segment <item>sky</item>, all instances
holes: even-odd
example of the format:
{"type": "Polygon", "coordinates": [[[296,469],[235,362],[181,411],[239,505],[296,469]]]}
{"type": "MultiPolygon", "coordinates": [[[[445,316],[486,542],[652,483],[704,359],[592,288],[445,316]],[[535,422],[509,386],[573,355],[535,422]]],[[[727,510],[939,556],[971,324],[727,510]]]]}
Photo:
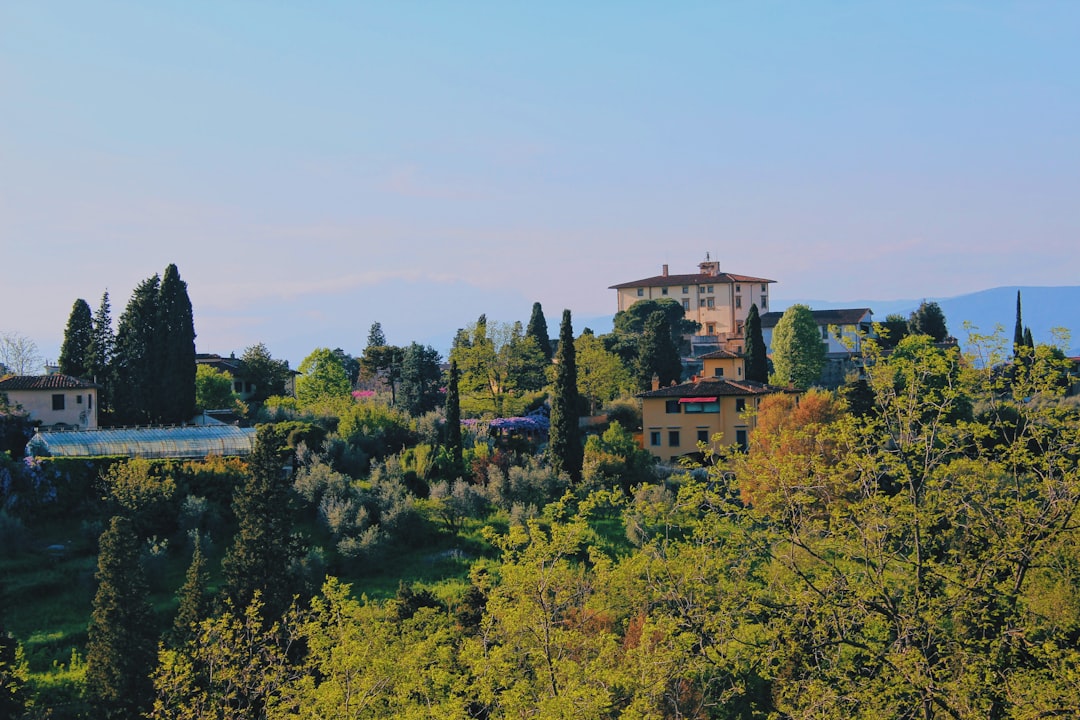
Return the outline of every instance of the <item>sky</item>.
{"type": "Polygon", "coordinates": [[[376,320],[394,345],[418,341],[445,351],[454,332],[484,313],[495,322],[527,321],[533,302],[541,302],[553,337],[565,307],[581,325],[615,312],[615,284],[660,274],[694,272],[707,253],[729,272],[775,279],[774,298],[881,299],[948,297],[1000,286],[1080,285],[1080,3],[975,1],[591,2],[318,2],[0,1],[0,330],[32,338],[47,359],[55,359],[73,303],[80,297],[96,309],[106,289],[117,320],[137,283],[176,263],[194,305],[197,351],[229,354],[260,342],[295,366],[316,346],[360,353],[376,320]]]}

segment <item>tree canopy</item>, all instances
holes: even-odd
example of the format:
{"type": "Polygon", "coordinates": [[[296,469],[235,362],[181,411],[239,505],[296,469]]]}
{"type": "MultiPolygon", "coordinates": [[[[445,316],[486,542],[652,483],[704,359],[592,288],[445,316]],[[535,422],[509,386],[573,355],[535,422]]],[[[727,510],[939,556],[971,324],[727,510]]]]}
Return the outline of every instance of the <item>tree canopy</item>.
{"type": "Polygon", "coordinates": [[[772,339],[773,363],[776,384],[784,385],[791,384],[799,388],[806,388],[818,382],[825,362],[825,347],[822,341],[821,333],[808,306],[796,303],[786,310],[773,330],[772,339]]]}
{"type": "Polygon", "coordinates": [[[85,300],[80,298],[75,301],[66,327],[58,361],[61,373],[75,377],[89,379],[89,365],[92,359],[91,355],[93,336],[93,320],[90,307],[85,300]]]}
{"type": "Polygon", "coordinates": [[[914,334],[921,334],[930,336],[936,342],[944,342],[949,336],[945,316],[940,306],[936,302],[924,300],[916,310],[912,312],[908,322],[910,332],[914,334]]]}

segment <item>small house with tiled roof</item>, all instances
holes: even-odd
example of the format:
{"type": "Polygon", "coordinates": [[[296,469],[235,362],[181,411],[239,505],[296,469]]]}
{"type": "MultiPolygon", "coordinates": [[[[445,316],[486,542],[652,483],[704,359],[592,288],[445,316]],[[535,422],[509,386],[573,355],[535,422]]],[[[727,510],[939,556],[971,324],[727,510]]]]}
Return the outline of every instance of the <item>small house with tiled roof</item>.
{"type": "Polygon", "coordinates": [[[6,396],[9,405],[21,409],[31,421],[40,422],[42,426],[76,429],[94,429],[98,427],[98,385],[68,375],[51,374],[40,376],[11,376],[0,380],[0,392],[6,396]]]}
{"type": "Polygon", "coordinates": [[[712,338],[728,347],[740,348],[744,324],[751,305],[756,304],[762,314],[769,308],[769,287],[775,280],[721,271],[719,262],[711,261],[706,255],[706,260],[699,264],[699,273],[670,275],[665,264],[660,275],[614,285],[609,288],[617,291],[617,311],[624,311],[635,303],[644,300],[672,299],[683,304],[686,318],[700,323],[698,335],[712,338]]]}
{"type": "Polygon", "coordinates": [[[638,395],[642,403],[642,440],[644,449],[663,461],[674,461],[683,456],[699,452],[699,441],[714,450],[733,445],[746,449],[755,421],[755,416],[747,411],[756,410],[763,397],[787,390],[758,382],[729,378],[725,376],[712,376],[666,387],[655,387],[650,391],[638,395]]]}

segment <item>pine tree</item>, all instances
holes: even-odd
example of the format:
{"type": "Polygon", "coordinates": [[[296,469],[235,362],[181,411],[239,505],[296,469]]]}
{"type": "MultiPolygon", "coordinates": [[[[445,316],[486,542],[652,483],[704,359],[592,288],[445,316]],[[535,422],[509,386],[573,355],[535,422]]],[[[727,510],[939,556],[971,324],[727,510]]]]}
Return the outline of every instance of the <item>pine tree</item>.
{"type": "Polygon", "coordinates": [[[745,326],[746,341],[744,351],[746,362],[746,379],[764,383],[768,381],[768,360],[762,330],[759,312],[756,304],[752,304],[749,310],[745,326]]]}
{"type": "Polygon", "coordinates": [[[194,537],[194,546],[191,563],[187,571],[185,581],[177,595],[178,609],[175,617],[170,639],[173,646],[181,646],[192,637],[197,623],[206,618],[209,611],[207,592],[209,574],[201,546],[201,536],[196,529],[194,537]]]}
{"type": "Polygon", "coordinates": [[[159,288],[157,342],[160,354],[158,361],[158,381],[155,385],[156,403],[156,421],[167,424],[176,424],[188,421],[195,414],[195,334],[193,322],[193,313],[185,282],[181,280],[176,264],[170,264],[166,269],[159,288]]]}
{"type": "Polygon", "coordinates": [[[553,351],[550,340],[548,328],[545,317],[542,310],[541,303],[535,302],[532,309],[532,313],[526,331],[526,337],[532,337],[548,362],[552,361],[553,355],[553,351]]]}
{"type": "Polygon", "coordinates": [[[948,333],[945,316],[937,302],[923,300],[918,309],[911,314],[909,321],[909,327],[912,334],[924,334],[929,336],[936,342],[944,342],[948,337],[948,333]]]}
{"type": "Polygon", "coordinates": [[[1021,300],[1021,293],[1018,289],[1016,300],[1016,313],[1014,331],[1014,337],[1013,341],[1014,349],[1024,345],[1024,329],[1022,321],[1021,300]]]}
{"type": "Polygon", "coordinates": [[[103,415],[111,411],[112,403],[112,378],[111,369],[115,347],[115,337],[113,332],[109,294],[107,289],[103,294],[100,304],[93,317],[92,337],[88,348],[87,367],[88,379],[98,384],[99,415],[103,415]]]}
{"type": "Polygon", "coordinates": [[[92,358],[91,353],[93,338],[93,320],[90,306],[82,299],[77,299],[74,304],[65,331],[64,338],[59,357],[59,367],[62,374],[84,379],[89,379],[89,363],[92,358]]]}
{"type": "Polygon", "coordinates": [[[247,607],[257,591],[261,591],[266,609],[265,617],[272,619],[280,617],[291,601],[293,584],[289,556],[291,520],[289,513],[290,483],[283,477],[282,468],[285,462],[282,440],[270,424],[258,427],[254,449],[248,461],[248,472],[243,483],[236,488],[233,499],[233,508],[238,524],[236,535],[222,562],[224,581],[223,594],[231,600],[235,607],[247,607]]]}
{"type": "Polygon", "coordinates": [[[576,353],[571,318],[571,313],[568,309],[563,311],[556,361],[556,373],[553,388],[549,435],[549,461],[556,474],[566,473],[572,482],[579,482],[581,478],[584,450],[580,435],[579,420],[579,399],[577,385],[576,353]]]}
{"type": "Polygon", "coordinates": [[[113,396],[112,401],[115,421],[120,424],[145,424],[155,421],[157,414],[155,386],[157,382],[156,365],[160,356],[158,327],[159,319],[158,305],[160,280],[157,274],[137,285],[119,321],[112,366],[113,372],[113,396]]]}
{"type": "Polygon", "coordinates": [[[94,599],[90,624],[88,628],[86,686],[88,696],[106,717],[128,718],[135,717],[148,706],[152,696],[152,687],[149,677],[156,655],[156,639],[151,608],[148,599],[148,587],[140,565],[138,540],[128,519],[122,516],[114,516],[100,539],[97,576],[98,586],[94,599]]]}
{"type": "Polygon", "coordinates": [[[451,359],[445,403],[446,441],[455,473],[460,472],[462,468],[463,440],[462,441],[460,406],[459,385],[460,378],[456,361],[451,359]]]}
{"type": "Polygon", "coordinates": [[[656,374],[662,387],[678,382],[682,374],[681,362],[677,347],[671,336],[670,325],[666,314],[660,311],[654,311],[646,321],[641,339],[637,362],[637,376],[639,388],[644,391],[651,387],[652,377],[656,374]]]}

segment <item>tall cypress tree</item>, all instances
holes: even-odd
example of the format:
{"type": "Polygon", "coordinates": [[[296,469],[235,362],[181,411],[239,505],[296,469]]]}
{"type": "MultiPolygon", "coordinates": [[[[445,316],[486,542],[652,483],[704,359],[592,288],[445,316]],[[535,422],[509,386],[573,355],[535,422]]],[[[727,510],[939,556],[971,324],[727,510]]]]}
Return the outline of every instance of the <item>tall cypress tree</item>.
{"type": "Polygon", "coordinates": [[[758,308],[756,304],[752,304],[749,311],[745,325],[746,341],[744,351],[746,362],[746,379],[763,383],[768,381],[768,364],[766,351],[758,308]]]}
{"type": "Polygon", "coordinates": [[[457,473],[462,471],[463,442],[461,428],[459,384],[460,376],[456,361],[451,359],[445,403],[446,442],[454,468],[453,472],[457,473]]]}
{"type": "Polygon", "coordinates": [[[583,463],[583,447],[580,436],[579,419],[579,399],[577,385],[576,353],[571,318],[571,313],[568,309],[563,311],[556,361],[556,374],[553,389],[549,436],[549,461],[556,473],[567,472],[572,482],[580,482],[583,463]]]}
{"type": "Polygon", "coordinates": [[[526,336],[534,338],[538,346],[543,353],[546,360],[549,362],[553,359],[553,350],[550,341],[548,328],[545,317],[542,310],[541,303],[535,302],[532,308],[532,313],[526,331],[526,336]]]}
{"type": "Polygon", "coordinates": [[[140,565],[138,539],[129,520],[122,516],[114,516],[100,539],[96,590],[88,633],[87,650],[86,690],[91,700],[101,711],[103,716],[121,718],[138,717],[140,711],[148,707],[153,694],[149,675],[156,657],[156,636],[151,607],[148,600],[149,590],[140,565]]]}
{"type": "Polygon", "coordinates": [[[291,525],[289,510],[290,484],[282,473],[287,451],[282,440],[271,425],[258,427],[254,448],[248,462],[248,471],[244,481],[234,492],[233,507],[238,523],[238,528],[232,544],[222,561],[224,581],[223,593],[238,608],[248,607],[256,591],[260,591],[265,605],[265,617],[271,621],[281,616],[291,601],[294,584],[290,569],[289,544],[291,525]]]}
{"type": "Polygon", "coordinates": [[[1014,349],[1024,345],[1024,328],[1022,320],[1021,301],[1021,291],[1017,290],[1014,334],[1014,349]]]}
{"type": "Polygon", "coordinates": [[[182,423],[189,420],[195,413],[195,336],[192,307],[185,282],[181,280],[176,264],[170,264],[166,269],[159,288],[157,338],[156,344],[160,355],[158,362],[158,381],[155,386],[156,402],[156,421],[168,424],[182,423]]]}
{"type": "Polygon", "coordinates": [[[119,424],[142,424],[154,422],[157,418],[156,395],[155,388],[158,381],[156,364],[161,355],[159,346],[160,336],[157,330],[160,316],[158,308],[160,280],[156,274],[142,282],[136,287],[119,321],[112,366],[113,374],[112,401],[115,421],[119,424]]]}
{"type": "Polygon", "coordinates": [[[1023,344],[1030,349],[1034,349],[1035,345],[1033,340],[1033,336],[1030,327],[1026,327],[1024,331],[1023,344]]]}
{"type": "Polygon", "coordinates": [[[100,305],[94,313],[91,342],[88,349],[87,366],[88,378],[99,385],[99,416],[111,411],[112,380],[111,367],[113,360],[115,345],[115,338],[112,325],[110,300],[107,289],[103,294],[100,305]]]}
{"type": "Polygon", "coordinates": [[[183,584],[177,594],[178,606],[169,640],[173,646],[179,647],[192,637],[196,624],[207,617],[210,609],[207,593],[209,574],[201,546],[201,535],[196,528],[194,538],[194,547],[191,561],[183,584]]]}
{"type": "Polygon", "coordinates": [[[91,310],[86,301],[82,299],[77,299],[74,304],[65,330],[64,339],[60,352],[59,361],[60,373],[83,379],[89,379],[89,363],[92,358],[91,354],[93,338],[93,320],[91,310]]]}

